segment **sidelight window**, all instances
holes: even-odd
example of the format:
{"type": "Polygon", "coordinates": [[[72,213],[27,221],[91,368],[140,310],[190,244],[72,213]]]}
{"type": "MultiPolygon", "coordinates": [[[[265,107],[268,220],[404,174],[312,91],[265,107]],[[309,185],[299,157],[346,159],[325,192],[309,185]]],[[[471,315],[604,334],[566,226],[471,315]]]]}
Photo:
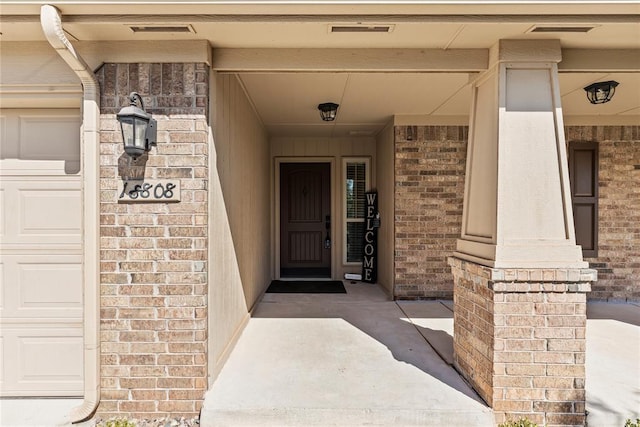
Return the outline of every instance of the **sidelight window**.
{"type": "Polygon", "coordinates": [[[370,162],[368,158],[351,158],[343,160],[344,194],[344,239],[343,260],[345,264],[358,263],[362,262],[363,255],[362,250],[365,225],[365,192],[370,188],[370,162]]]}

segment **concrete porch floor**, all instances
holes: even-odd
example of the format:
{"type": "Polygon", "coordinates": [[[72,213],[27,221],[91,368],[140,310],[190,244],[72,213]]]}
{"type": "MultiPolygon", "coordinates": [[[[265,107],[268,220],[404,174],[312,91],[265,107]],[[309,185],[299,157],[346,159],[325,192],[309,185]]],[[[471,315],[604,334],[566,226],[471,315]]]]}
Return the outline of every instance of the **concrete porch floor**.
{"type": "Polygon", "coordinates": [[[348,294],[266,294],[258,306],[220,375],[206,395],[201,417],[202,427],[223,426],[442,426],[465,425],[482,427],[494,425],[492,412],[449,364],[452,352],[452,318],[451,303],[433,302],[393,302],[377,285],[351,284],[345,281],[348,294]]]}

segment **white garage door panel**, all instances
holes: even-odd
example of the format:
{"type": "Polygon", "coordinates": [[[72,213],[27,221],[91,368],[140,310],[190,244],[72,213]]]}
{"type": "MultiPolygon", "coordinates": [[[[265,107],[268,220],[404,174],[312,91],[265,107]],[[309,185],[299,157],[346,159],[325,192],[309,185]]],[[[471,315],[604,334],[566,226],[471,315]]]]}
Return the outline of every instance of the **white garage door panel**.
{"type": "Polygon", "coordinates": [[[0,114],[3,130],[0,134],[0,143],[3,147],[0,151],[0,158],[5,159],[38,160],[61,160],[78,162],[80,158],[80,147],[78,143],[78,137],[81,124],[79,112],[74,110],[17,110],[3,110],[0,114]]]}
{"type": "MultiPolygon", "coordinates": [[[[83,368],[81,359],[75,357],[82,349],[82,336],[72,337],[68,335],[76,331],[69,330],[64,336],[19,336],[19,353],[22,363],[19,381],[25,382],[42,381],[63,381],[76,382],[82,379],[83,368]]],[[[60,328],[55,333],[61,333],[60,328]]]]}
{"type": "Polygon", "coordinates": [[[5,221],[5,217],[6,217],[4,213],[6,204],[5,203],[5,193],[4,188],[0,188],[0,242],[4,242],[5,240],[5,228],[6,230],[5,221]]]}
{"type": "Polygon", "coordinates": [[[2,179],[1,187],[3,196],[0,201],[2,205],[4,230],[3,237],[3,246],[15,244],[23,245],[28,244],[39,245],[52,244],[79,245],[81,241],[81,196],[80,183],[77,177],[44,179],[44,177],[30,178],[7,176],[2,179]]]}
{"type": "Polygon", "coordinates": [[[6,256],[3,255],[0,259],[0,319],[4,318],[3,317],[2,312],[3,314],[4,304],[4,297],[5,289],[4,285],[5,281],[4,276],[5,278],[5,266],[4,268],[5,260],[6,256]]]}
{"type": "Polygon", "coordinates": [[[82,278],[81,255],[2,255],[2,277],[0,284],[1,317],[6,322],[16,322],[15,318],[30,319],[36,322],[40,322],[47,318],[67,319],[71,321],[79,321],[82,317],[82,278]]]}
{"type": "Polygon", "coordinates": [[[82,396],[83,384],[83,347],[82,230],[82,202],[80,166],[80,116],[77,110],[21,110],[0,110],[0,113],[0,254],[0,396],[82,396]]]}
{"type": "Polygon", "coordinates": [[[25,235],[42,235],[46,234],[69,235],[80,238],[81,209],[80,190],[28,190],[24,189],[20,192],[21,199],[20,210],[22,224],[20,228],[21,237],[25,235]]]}
{"type": "Polygon", "coordinates": [[[0,335],[0,357],[0,369],[0,390],[4,390],[4,369],[5,363],[4,365],[5,358],[4,353],[4,337],[0,335]]]}
{"type": "Polygon", "coordinates": [[[76,135],[81,127],[79,117],[66,115],[48,116],[37,115],[31,116],[19,115],[20,125],[20,131],[19,158],[26,160],[62,160],[80,162],[80,149],[76,135]]]}
{"type": "Polygon", "coordinates": [[[61,175],[78,174],[80,166],[80,148],[79,139],[81,122],[79,112],[75,110],[27,110],[18,109],[1,111],[2,129],[0,133],[0,160],[2,164],[3,173],[13,170],[20,174],[40,173],[61,175]]]}
{"type": "Polygon", "coordinates": [[[81,318],[82,298],[82,290],[81,286],[82,274],[80,263],[78,259],[75,264],[35,264],[19,263],[20,281],[20,294],[21,298],[20,307],[32,311],[46,309],[55,309],[68,311],[75,309],[79,311],[76,316],[81,318]],[[44,282],[47,286],[41,286],[44,282]]]}
{"type": "Polygon", "coordinates": [[[64,326],[51,323],[45,327],[35,328],[9,327],[3,329],[2,363],[2,396],[80,396],[83,383],[83,365],[82,352],[83,340],[79,326],[64,326]]]}

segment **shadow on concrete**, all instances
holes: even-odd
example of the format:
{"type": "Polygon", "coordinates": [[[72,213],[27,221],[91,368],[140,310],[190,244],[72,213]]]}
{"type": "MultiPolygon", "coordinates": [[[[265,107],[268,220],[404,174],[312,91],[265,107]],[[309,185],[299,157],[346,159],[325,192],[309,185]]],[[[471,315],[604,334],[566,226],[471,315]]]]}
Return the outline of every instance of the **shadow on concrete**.
{"type": "Polygon", "coordinates": [[[411,322],[437,354],[449,365],[454,366],[453,349],[453,309],[451,301],[404,301],[396,303],[406,316],[407,320],[411,322]]]}
{"type": "Polygon", "coordinates": [[[416,328],[441,359],[451,366],[454,366],[453,355],[453,336],[442,330],[437,330],[415,325],[416,328]]]}
{"type": "Polygon", "coordinates": [[[434,378],[479,403],[487,405],[453,367],[453,337],[448,331],[421,326],[422,322],[432,319],[447,319],[453,322],[453,312],[439,301],[423,301],[417,303],[423,310],[415,316],[420,316],[419,322],[415,321],[413,311],[406,307],[413,302],[402,302],[397,304],[392,301],[348,301],[340,302],[340,296],[327,297],[323,303],[320,298],[310,303],[307,296],[297,303],[282,303],[274,304],[264,303],[254,313],[253,318],[284,318],[342,319],[388,348],[395,360],[412,365],[434,378]],[[434,309],[425,311],[424,308],[431,304],[434,309]]]}

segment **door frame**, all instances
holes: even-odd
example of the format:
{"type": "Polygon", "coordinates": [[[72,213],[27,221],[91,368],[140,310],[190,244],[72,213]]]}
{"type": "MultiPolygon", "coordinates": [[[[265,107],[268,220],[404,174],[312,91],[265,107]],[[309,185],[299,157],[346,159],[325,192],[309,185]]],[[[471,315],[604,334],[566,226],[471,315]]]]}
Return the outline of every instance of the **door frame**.
{"type": "Polygon", "coordinates": [[[336,278],[337,265],[339,248],[336,244],[336,231],[337,227],[342,227],[341,223],[337,221],[336,203],[337,191],[335,191],[336,177],[335,157],[275,157],[272,178],[273,184],[272,189],[273,193],[272,202],[272,239],[273,243],[272,258],[272,277],[276,280],[280,279],[280,247],[281,247],[280,234],[280,165],[284,163],[328,163],[330,167],[330,209],[332,220],[330,235],[332,246],[330,262],[331,279],[336,278]]]}

